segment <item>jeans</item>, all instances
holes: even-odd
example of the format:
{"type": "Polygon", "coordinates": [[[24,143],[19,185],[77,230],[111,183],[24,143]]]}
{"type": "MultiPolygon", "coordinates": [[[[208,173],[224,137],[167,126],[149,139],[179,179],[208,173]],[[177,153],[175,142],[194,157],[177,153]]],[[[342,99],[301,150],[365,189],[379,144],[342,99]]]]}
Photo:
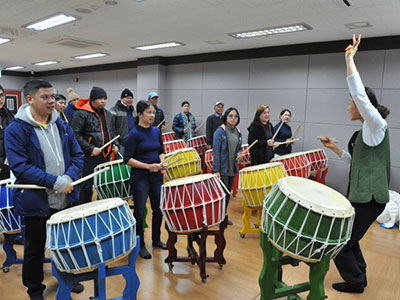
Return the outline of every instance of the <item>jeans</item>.
{"type": "Polygon", "coordinates": [[[161,172],[160,172],[135,177],[133,174],[131,184],[131,188],[134,205],[134,216],[136,220],[136,233],[140,236],[141,246],[145,246],[144,240],[143,219],[147,198],[149,197],[153,213],[152,220],[152,242],[156,243],[160,241],[160,231],[162,220],[162,214],[160,208],[161,185],[163,184],[163,176],[161,172]]]}

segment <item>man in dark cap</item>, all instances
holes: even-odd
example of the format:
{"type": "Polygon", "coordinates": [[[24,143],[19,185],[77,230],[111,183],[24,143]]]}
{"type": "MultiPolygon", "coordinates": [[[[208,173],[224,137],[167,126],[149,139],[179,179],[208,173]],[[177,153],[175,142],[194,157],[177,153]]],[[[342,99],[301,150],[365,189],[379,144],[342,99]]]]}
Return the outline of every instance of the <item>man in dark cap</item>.
{"type": "Polygon", "coordinates": [[[152,126],[160,128],[160,129],[162,133],[165,129],[165,120],[164,113],[162,109],[158,107],[158,99],[159,97],[157,93],[155,92],[150,92],[148,96],[148,101],[150,101],[153,105],[155,109],[155,116],[152,126]]]}
{"type": "MultiPolygon", "coordinates": [[[[119,143],[115,141],[100,151],[101,147],[106,144],[116,136],[112,123],[112,114],[105,107],[107,99],[107,95],[104,89],[94,86],[91,91],[89,99],[79,99],[76,103],[75,107],[77,108],[72,120],[71,125],[75,133],[78,142],[84,154],[84,163],[82,176],[86,176],[92,173],[97,165],[110,160],[110,156],[113,151],[116,155],[119,151],[119,143]]],[[[92,194],[93,179],[90,179],[81,184],[80,197],[80,203],[91,202],[92,194]]]]}
{"type": "Polygon", "coordinates": [[[133,101],[134,97],[132,92],[126,88],[121,92],[121,99],[117,101],[117,103],[110,110],[112,114],[112,121],[114,130],[117,135],[120,135],[120,138],[118,140],[120,146],[120,150],[121,154],[124,154],[124,143],[126,137],[130,131],[134,126],[134,118],[136,117],[136,113],[133,105],[133,101]]]}

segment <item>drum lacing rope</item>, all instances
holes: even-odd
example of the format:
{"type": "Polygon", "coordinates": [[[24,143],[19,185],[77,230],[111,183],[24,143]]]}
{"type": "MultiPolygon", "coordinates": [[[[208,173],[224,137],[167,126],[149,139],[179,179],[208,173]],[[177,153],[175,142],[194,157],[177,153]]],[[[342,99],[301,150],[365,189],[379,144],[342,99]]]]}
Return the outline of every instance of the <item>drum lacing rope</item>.
{"type": "Polygon", "coordinates": [[[17,232],[21,230],[21,217],[16,215],[13,213],[14,207],[10,205],[11,199],[10,193],[10,189],[9,189],[4,185],[5,186],[1,186],[1,196],[3,196],[3,192],[5,188],[5,193],[6,201],[5,206],[0,208],[0,232],[3,233],[8,233],[17,232]],[[13,228],[13,224],[14,224],[18,227],[17,228],[13,228]]]}

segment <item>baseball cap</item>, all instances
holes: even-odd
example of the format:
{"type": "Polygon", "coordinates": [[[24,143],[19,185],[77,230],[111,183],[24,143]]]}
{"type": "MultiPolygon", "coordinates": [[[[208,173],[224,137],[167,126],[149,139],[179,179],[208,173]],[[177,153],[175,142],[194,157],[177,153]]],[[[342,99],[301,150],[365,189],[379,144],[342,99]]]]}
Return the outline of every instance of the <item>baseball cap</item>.
{"type": "Polygon", "coordinates": [[[224,103],[220,101],[217,101],[214,106],[216,106],[220,105],[220,104],[224,106],[224,103]]]}
{"type": "Polygon", "coordinates": [[[150,92],[148,96],[149,99],[151,99],[155,97],[159,97],[157,93],[155,92],[150,92]]]}

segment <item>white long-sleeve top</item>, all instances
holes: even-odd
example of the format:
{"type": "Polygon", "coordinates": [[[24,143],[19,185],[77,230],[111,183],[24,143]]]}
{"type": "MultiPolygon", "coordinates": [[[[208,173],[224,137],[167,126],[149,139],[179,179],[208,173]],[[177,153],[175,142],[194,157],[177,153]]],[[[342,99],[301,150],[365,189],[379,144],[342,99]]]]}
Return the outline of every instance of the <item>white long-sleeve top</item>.
{"type": "MultiPolygon", "coordinates": [[[[371,103],[365,91],[365,88],[358,72],[356,72],[346,77],[351,96],[362,117],[364,121],[362,125],[362,134],[363,142],[367,145],[371,147],[377,146],[383,141],[387,127],[387,123],[382,117],[378,111],[371,103]]],[[[344,160],[349,163],[351,162],[351,156],[348,152],[343,150],[342,156],[340,158],[344,160]]]]}

